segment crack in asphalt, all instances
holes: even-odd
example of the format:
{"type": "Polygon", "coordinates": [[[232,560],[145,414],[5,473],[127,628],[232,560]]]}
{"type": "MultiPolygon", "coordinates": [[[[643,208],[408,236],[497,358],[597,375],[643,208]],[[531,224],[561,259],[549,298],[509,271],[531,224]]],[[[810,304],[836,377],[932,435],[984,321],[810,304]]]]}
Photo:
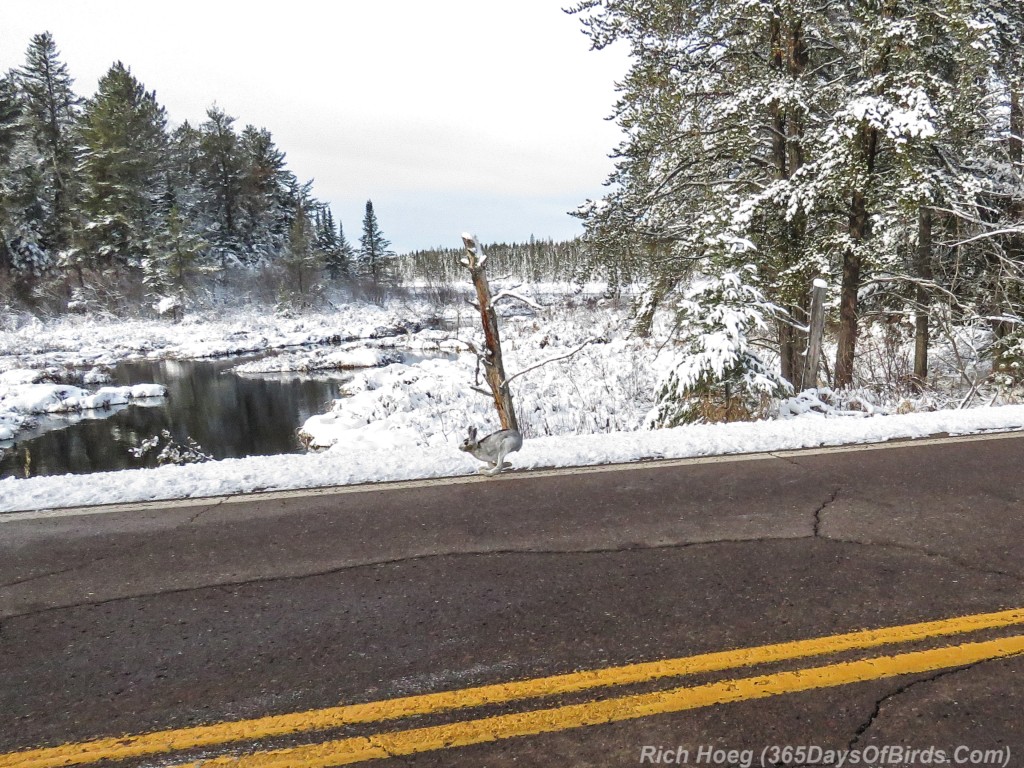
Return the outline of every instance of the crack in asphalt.
{"type": "Polygon", "coordinates": [[[376,568],[453,557],[494,557],[521,555],[594,555],[693,548],[700,546],[718,544],[742,544],[763,541],[784,541],[806,539],[810,536],[776,537],[760,537],[652,544],[632,543],[623,546],[568,549],[492,549],[433,552],[347,564],[309,573],[285,574],[201,585],[195,585],[113,597],[99,600],[47,607],[5,616],[4,620],[28,617],[53,611],[105,605],[121,601],[165,596],[209,589],[227,590],[258,584],[267,584],[280,581],[296,581],[321,577],[366,568],[376,568]]]}
{"type": "Polygon", "coordinates": [[[807,468],[792,457],[782,454],[771,452],[770,451],[766,453],[768,455],[802,469],[806,469],[807,468]]]}
{"type": "Polygon", "coordinates": [[[835,502],[841,490],[841,487],[836,487],[831,494],[818,508],[814,510],[813,517],[814,521],[813,528],[813,536],[816,538],[821,538],[820,529],[822,522],[821,515],[826,508],[835,502]]]}
{"type": "Polygon", "coordinates": [[[62,575],[86,568],[87,568],[108,558],[106,554],[75,565],[42,573],[36,574],[1,584],[0,589],[5,589],[43,579],[50,577],[62,575]]]}
{"type": "MultiPolygon", "coordinates": [[[[704,546],[796,541],[815,538],[824,542],[870,548],[894,549],[945,561],[967,571],[1024,581],[1024,574],[997,569],[985,568],[946,554],[902,544],[887,542],[868,542],[815,534],[799,536],[762,536],[648,544],[636,542],[614,547],[605,547],[562,549],[513,548],[431,552],[363,562],[345,564],[310,573],[285,574],[211,584],[195,585],[112,597],[100,600],[46,607],[4,616],[3,620],[29,617],[54,611],[97,606],[128,600],[153,598],[208,589],[229,590],[259,584],[267,584],[280,581],[295,581],[334,575],[363,568],[377,568],[446,558],[465,557],[494,557],[524,555],[597,555],[653,551],[680,550],[704,546]]],[[[83,568],[105,559],[105,556],[76,567],[83,568]]],[[[830,499],[822,505],[819,510],[828,506],[830,499]]]]}
{"type": "Polygon", "coordinates": [[[931,675],[902,684],[884,695],[875,702],[873,709],[864,722],[858,726],[847,746],[847,750],[853,750],[863,735],[874,723],[881,713],[883,706],[915,687],[922,684],[932,682],[942,678],[976,666],[982,662],[975,663],[952,669],[941,670],[931,675]]]}
{"type": "Polygon", "coordinates": [[[188,526],[194,524],[203,515],[221,506],[227,501],[228,497],[225,496],[213,504],[202,507],[199,511],[190,516],[187,522],[188,526]]]}
{"type": "Polygon", "coordinates": [[[981,566],[964,559],[949,554],[898,542],[874,542],[823,535],[821,539],[843,544],[872,548],[884,548],[893,549],[944,561],[970,572],[986,575],[991,575],[1011,578],[1020,582],[1024,582],[1024,574],[1014,571],[981,566]]]}
{"type": "Polygon", "coordinates": [[[912,689],[922,684],[934,682],[942,678],[974,669],[981,665],[994,661],[1002,661],[1006,659],[1024,656],[1024,653],[1015,653],[995,659],[984,659],[950,669],[940,670],[930,675],[916,679],[900,685],[878,699],[868,717],[855,731],[847,746],[847,750],[853,750],[863,736],[880,716],[882,708],[893,700],[912,689]]]}

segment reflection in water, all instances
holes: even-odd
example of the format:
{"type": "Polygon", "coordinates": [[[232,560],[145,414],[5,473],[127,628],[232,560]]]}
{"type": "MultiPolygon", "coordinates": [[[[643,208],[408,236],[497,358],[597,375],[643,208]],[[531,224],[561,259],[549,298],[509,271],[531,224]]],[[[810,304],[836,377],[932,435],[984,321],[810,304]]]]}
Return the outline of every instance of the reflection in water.
{"type": "Polygon", "coordinates": [[[21,433],[17,442],[0,458],[0,477],[78,473],[155,466],[155,452],[137,459],[128,450],[166,428],[180,443],[190,436],[215,459],[296,452],[300,450],[294,431],[310,416],[323,412],[338,395],[339,378],[283,374],[255,377],[225,372],[248,358],[235,358],[214,360],[124,362],[114,370],[114,385],[156,382],[168,388],[168,398],[124,406],[108,411],[65,417],[44,417],[39,428],[21,433]]]}

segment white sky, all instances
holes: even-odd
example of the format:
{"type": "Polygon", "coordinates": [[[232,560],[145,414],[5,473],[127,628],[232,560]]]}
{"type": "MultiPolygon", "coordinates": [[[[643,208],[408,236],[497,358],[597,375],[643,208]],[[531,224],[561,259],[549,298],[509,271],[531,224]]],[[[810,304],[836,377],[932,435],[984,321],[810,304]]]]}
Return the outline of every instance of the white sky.
{"type": "Polygon", "coordinates": [[[50,30],[82,96],[92,96],[99,78],[115,60],[122,60],[167,109],[171,123],[200,122],[213,102],[237,118],[238,129],[249,123],[268,128],[300,180],[315,178],[314,195],[330,204],[353,244],[357,243],[365,201],[372,198],[382,230],[398,252],[439,245],[458,246],[461,231],[474,231],[485,241],[527,240],[529,236],[565,238],[580,232],[579,223],[564,212],[600,193],[612,164],[606,155],[618,143],[618,129],[607,119],[615,99],[614,82],[625,72],[626,54],[613,50],[592,52],[577,19],[561,12],[569,0],[335,0],[299,0],[262,4],[232,0],[153,2],[147,0],[0,0],[0,71],[21,66],[31,35],[50,30]]]}

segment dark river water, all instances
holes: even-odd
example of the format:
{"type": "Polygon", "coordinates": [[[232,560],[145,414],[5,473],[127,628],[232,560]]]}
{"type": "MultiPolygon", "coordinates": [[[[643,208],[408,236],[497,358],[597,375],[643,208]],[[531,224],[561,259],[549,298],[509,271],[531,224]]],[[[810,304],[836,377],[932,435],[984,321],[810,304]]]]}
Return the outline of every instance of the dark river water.
{"type": "Polygon", "coordinates": [[[85,473],[156,465],[156,450],[139,459],[129,452],[143,440],[168,429],[179,443],[190,437],[216,459],[297,452],[302,450],[294,432],[310,416],[327,411],[345,377],[339,373],[335,377],[286,374],[239,375],[225,371],[253,357],[237,357],[228,359],[175,361],[140,361],[120,364],[113,372],[115,386],[142,383],[161,383],[169,390],[167,399],[152,400],[91,414],[62,417],[40,417],[40,428],[19,433],[15,445],[1,448],[0,477],[85,473]]]}

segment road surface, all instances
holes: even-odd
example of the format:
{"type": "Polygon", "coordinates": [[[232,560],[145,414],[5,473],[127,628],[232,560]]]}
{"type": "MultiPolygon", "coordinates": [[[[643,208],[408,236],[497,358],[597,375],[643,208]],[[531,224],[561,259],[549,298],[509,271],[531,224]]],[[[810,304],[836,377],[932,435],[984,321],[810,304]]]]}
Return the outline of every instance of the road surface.
{"type": "Polygon", "coordinates": [[[532,766],[735,765],[868,764],[1024,765],[1024,504],[1024,436],[1002,435],[863,448],[605,468],[114,508],[0,515],[0,768],[82,765],[327,766],[370,762],[406,766],[532,766]]]}

